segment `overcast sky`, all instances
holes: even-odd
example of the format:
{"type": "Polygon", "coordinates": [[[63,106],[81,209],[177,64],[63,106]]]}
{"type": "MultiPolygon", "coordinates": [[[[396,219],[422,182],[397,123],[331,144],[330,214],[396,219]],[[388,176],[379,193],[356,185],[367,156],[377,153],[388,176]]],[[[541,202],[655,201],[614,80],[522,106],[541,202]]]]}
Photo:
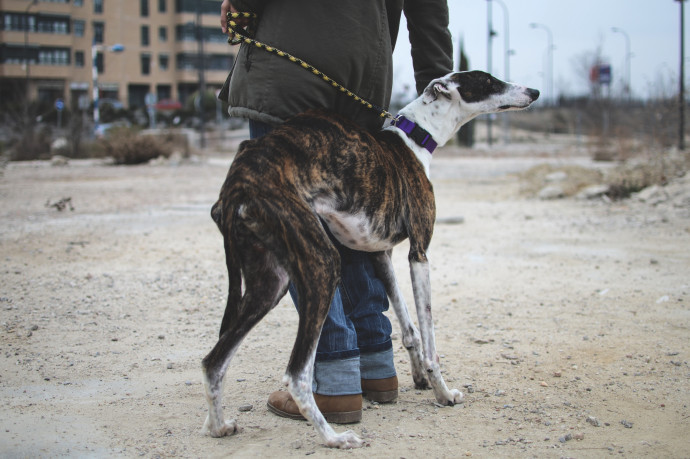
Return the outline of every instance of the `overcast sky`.
{"type": "MultiPolygon", "coordinates": [[[[625,76],[626,39],[623,33],[612,32],[612,26],[621,29],[630,37],[632,90],[635,97],[646,97],[653,92],[677,90],[680,61],[680,4],[674,0],[502,0],[508,11],[510,48],[515,52],[510,59],[510,81],[547,91],[548,86],[544,76],[548,35],[544,27],[532,28],[531,23],[541,24],[551,30],[553,38],[553,83],[555,95],[563,94],[570,95],[587,94],[588,76],[582,69],[585,55],[595,56],[599,48],[604,61],[611,65],[613,81],[611,89],[612,93],[620,92],[625,76]]],[[[454,60],[457,67],[457,52],[460,40],[464,41],[464,47],[472,69],[487,70],[487,0],[448,0],[450,15],[450,29],[453,36],[455,51],[454,60]]],[[[493,41],[492,73],[499,78],[505,78],[504,10],[497,0],[492,2],[493,28],[497,34],[493,41]]],[[[395,68],[395,87],[398,91],[404,85],[414,85],[406,26],[402,24],[394,58],[395,68]]],[[[690,55],[689,40],[690,30],[686,30],[686,56],[690,55]]],[[[686,10],[690,10],[690,3],[686,3],[686,10]]],[[[686,77],[690,71],[689,64],[686,77]]]]}

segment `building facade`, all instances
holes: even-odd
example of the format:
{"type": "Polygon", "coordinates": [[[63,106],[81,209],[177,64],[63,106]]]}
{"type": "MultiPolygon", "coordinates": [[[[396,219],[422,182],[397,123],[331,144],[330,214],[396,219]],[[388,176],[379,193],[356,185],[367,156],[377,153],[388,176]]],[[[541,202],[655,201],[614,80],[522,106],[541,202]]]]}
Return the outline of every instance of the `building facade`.
{"type": "Polygon", "coordinates": [[[67,108],[83,108],[92,102],[94,84],[98,85],[100,99],[117,100],[125,107],[138,108],[153,100],[171,99],[183,103],[202,86],[207,90],[219,90],[230,71],[236,49],[230,46],[220,30],[220,0],[0,0],[0,100],[17,99],[52,103],[61,98],[67,108]]]}

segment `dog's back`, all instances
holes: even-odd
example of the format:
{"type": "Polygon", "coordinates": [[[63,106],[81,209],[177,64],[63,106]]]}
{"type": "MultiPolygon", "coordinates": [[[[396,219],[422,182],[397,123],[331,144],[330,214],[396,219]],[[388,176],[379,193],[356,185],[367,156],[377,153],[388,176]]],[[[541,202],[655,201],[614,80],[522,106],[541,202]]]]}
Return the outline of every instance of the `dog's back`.
{"type": "MultiPolygon", "coordinates": [[[[423,172],[422,166],[400,137],[388,131],[371,133],[346,119],[324,111],[312,111],[292,118],[263,137],[243,142],[231,167],[215,208],[227,217],[238,210],[247,223],[252,212],[258,212],[257,205],[271,206],[274,220],[293,220],[291,208],[297,199],[311,207],[329,226],[334,235],[345,245],[354,249],[375,251],[395,245],[407,236],[405,225],[409,220],[407,201],[419,199],[427,201],[432,194],[431,184],[423,172]],[[367,234],[356,234],[354,229],[343,230],[341,216],[349,214],[354,215],[363,212],[362,219],[368,222],[367,234]],[[389,215],[402,215],[400,219],[390,221],[389,215]]],[[[215,214],[214,219],[220,225],[219,217],[215,214]]]]}

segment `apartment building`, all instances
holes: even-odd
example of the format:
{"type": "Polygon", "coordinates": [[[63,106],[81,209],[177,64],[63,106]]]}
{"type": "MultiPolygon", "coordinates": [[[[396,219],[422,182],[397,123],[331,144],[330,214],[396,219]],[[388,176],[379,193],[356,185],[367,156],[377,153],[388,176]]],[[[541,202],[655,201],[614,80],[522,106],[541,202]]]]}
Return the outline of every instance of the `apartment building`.
{"type": "Polygon", "coordinates": [[[202,79],[207,90],[219,90],[230,71],[236,48],[229,45],[219,26],[221,0],[0,0],[0,102],[20,98],[49,104],[61,98],[67,107],[76,108],[92,101],[93,87],[97,81],[100,99],[117,99],[127,108],[143,107],[152,98],[146,94],[154,94],[158,100],[169,99],[185,102],[191,94],[198,90],[202,79]]]}

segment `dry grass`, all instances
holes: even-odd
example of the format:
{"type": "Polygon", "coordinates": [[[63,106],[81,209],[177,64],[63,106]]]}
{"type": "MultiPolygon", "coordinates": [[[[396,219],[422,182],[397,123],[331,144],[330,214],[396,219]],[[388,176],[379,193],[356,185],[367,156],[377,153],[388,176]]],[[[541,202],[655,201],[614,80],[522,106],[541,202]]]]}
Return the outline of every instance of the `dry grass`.
{"type": "Polygon", "coordinates": [[[153,159],[160,157],[168,158],[173,150],[171,143],[167,141],[154,136],[144,135],[140,135],[136,129],[123,127],[112,130],[114,131],[101,141],[105,154],[113,158],[114,164],[123,165],[131,165],[145,163],[153,159]]]}
{"type": "Polygon", "coordinates": [[[557,165],[544,164],[533,167],[521,174],[522,184],[522,192],[527,195],[534,196],[542,189],[550,183],[556,183],[562,188],[564,196],[572,196],[576,194],[585,187],[597,184],[602,184],[604,178],[602,173],[596,170],[574,165],[557,165]],[[563,173],[564,178],[557,180],[553,180],[554,174],[563,173]]]}

